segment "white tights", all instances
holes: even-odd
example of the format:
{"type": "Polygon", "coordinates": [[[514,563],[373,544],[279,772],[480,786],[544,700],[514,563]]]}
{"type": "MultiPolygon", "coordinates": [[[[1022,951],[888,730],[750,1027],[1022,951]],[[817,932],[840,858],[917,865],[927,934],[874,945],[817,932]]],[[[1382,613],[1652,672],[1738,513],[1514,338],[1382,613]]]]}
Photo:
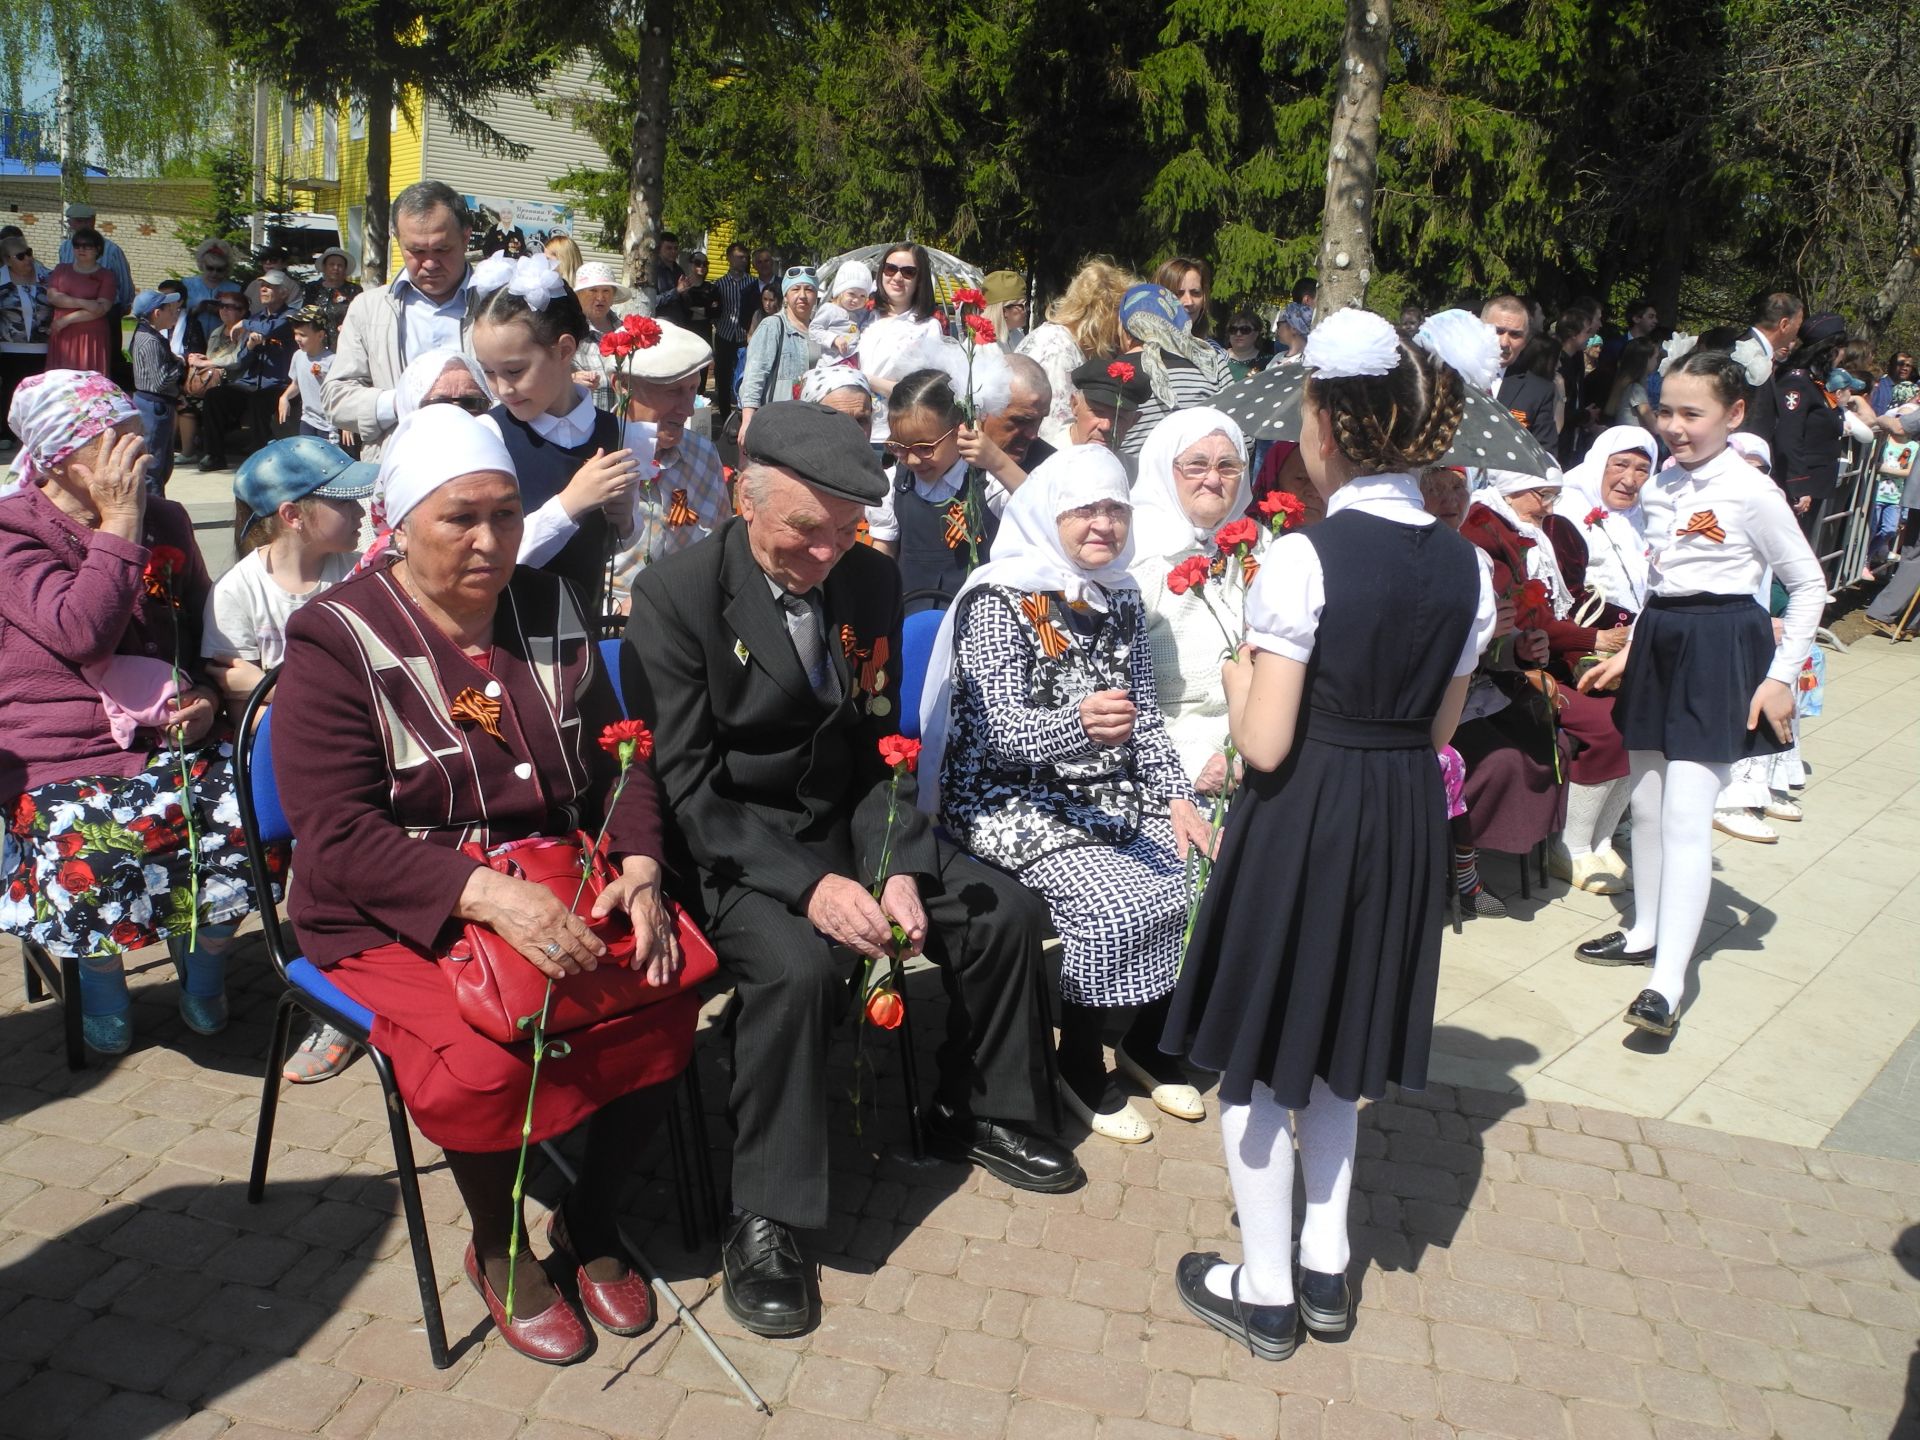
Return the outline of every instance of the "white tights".
{"type": "MultiPolygon", "coordinates": [[[[1317,1076],[1306,1108],[1290,1111],[1279,1103],[1268,1086],[1255,1082],[1250,1104],[1221,1106],[1221,1126],[1243,1248],[1239,1295],[1246,1304],[1279,1305],[1293,1303],[1293,1236],[1294,1142],[1297,1137],[1306,1196],[1299,1256],[1304,1269],[1325,1273],[1344,1273],[1350,1261],[1348,1214],[1357,1135],[1357,1102],[1337,1098],[1317,1076]]],[[[1206,1278],[1209,1290],[1223,1298],[1231,1298],[1233,1266],[1216,1265],[1206,1278]]]]}
{"type": "Polygon", "coordinates": [[[1635,918],[1624,943],[1629,950],[1657,949],[1650,987],[1676,1011],[1685,987],[1686,973],[1699,936],[1710,891],[1712,826],[1716,798],[1728,782],[1730,764],[1665,759],[1659,752],[1630,752],[1635,883],[1635,918]]]}
{"type": "Polygon", "coordinates": [[[1564,842],[1570,855],[1577,857],[1606,851],[1611,847],[1613,835],[1630,799],[1632,784],[1631,775],[1597,785],[1571,784],[1569,788],[1566,824],[1563,829],[1564,842]]]}

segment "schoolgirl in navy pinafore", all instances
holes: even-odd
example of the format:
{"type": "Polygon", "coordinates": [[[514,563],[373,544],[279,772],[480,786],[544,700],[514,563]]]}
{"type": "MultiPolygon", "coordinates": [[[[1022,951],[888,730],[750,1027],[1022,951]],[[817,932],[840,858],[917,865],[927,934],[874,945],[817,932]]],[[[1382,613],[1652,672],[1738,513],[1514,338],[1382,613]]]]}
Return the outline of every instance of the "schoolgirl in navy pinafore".
{"type": "Polygon", "coordinates": [[[1424,521],[1416,481],[1406,475],[1361,477],[1335,494],[1325,521],[1275,544],[1248,597],[1249,643],[1281,653],[1301,646],[1261,635],[1300,547],[1311,546],[1322,572],[1325,599],[1306,659],[1307,678],[1295,740],[1283,764],[1271,773],[1250,769],[1231,814],[1176,987],[1162,1048],[1218,1073],[1222,1103],[1248,1104],[1255,1081],[1267,1084],[1283,1107],[1305,1108],[1316,1074],[1342,1099],[1378,1098],[1389,1081],[1411,1088],[1424,1086],[1431,1037],[1449,851],[1446,803],[1430,730],[1452,678],[1472,666],[1492,611],[1471,546],[1449,527],[1424,521]]]}
{"type": "MultiPolygon", "coordinates": [[[[623,429],[619,416],[596,410],[591,435],[581,445],[565,446],[543,436],[530,425],[517,420],[503,404],[488,413],[497,426],[516,468],[525,512],[531,514],[566,488],[583,465],[598,452],[612,453],[623,448],[623,429]]],[[[536,567],[572,582],[585,612],[592,616],[600,603],[607,565],[615,541],[604,510],[596,509],[579,517],[578,529],[559,552],[536,567]]]]}

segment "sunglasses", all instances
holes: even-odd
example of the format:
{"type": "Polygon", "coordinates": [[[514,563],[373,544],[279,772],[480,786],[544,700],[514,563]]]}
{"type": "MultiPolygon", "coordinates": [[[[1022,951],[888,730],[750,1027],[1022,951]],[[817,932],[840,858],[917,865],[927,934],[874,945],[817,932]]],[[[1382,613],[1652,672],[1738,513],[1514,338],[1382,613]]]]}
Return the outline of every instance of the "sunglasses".
{"type": "Polygon", "coordinates": [[[800,265],[787,268],[785,272],[785,278],[792,278],[804,276],[810,277],[816,274],[816,268],[812,266],[800,265]]]}
{"type": "Polygon", "coordinates": [[[901,265],[885,261],[882,265],[882,276],[892,277],[896,276],[910,280],[916,279],[919,273],[917,265],[901,265]]]}
{"type": "Polygon", "coordinates": [[[32,258],[34,253],[30,248],[24,248],[11,252],[7,257],[10,261],[14,261],[32,258]]]}
{"type": "Polygon", "coordinates": [[[73,247],[76,250],[92,250],[97,251],[102,249],[102,246],[89,242],[75,241],[73,247]]]}
{"type": "Polygon", "coordinates": [[[439,397],[429,400],[427,404],[446,404],[453,405],[472,415],[485,415],[491,407],[484,397],[476,395],[463,395],[439,397]]]}
{"type": "Polygon", "coordinates": [[[1228,327],[1228,334],[1250,334],[1254,333],[1254,327],[1246,325],[1234,325],[1228,327]]]}

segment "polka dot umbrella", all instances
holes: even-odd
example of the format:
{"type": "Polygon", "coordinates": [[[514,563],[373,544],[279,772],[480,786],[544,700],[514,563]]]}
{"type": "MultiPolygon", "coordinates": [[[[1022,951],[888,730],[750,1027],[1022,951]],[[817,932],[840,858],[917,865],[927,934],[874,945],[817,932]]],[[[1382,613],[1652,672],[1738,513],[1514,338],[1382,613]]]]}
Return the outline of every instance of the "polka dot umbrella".
{"type": "MultiPolygon", "coordinates": [[[[1558,464],[1509,410],[1481,391],[1468,386],[1462,423],[1448,452],[1434,463],[1439,466],[1518,471],[1558,482],[1563,476],[1558,464]]],[[[1307,373],[1298,365],[1277,365],[1225,389],[1209,403],[1233,418],[1249,437],[1297,443],[1300,433],[1300,405],[1307,373]]]]}

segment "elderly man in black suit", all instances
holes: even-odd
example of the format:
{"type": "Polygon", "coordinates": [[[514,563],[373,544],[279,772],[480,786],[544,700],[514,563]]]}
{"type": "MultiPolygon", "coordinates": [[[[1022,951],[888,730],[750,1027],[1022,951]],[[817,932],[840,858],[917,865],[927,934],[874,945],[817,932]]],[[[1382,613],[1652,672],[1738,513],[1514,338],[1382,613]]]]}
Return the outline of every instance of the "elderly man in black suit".
{"type": "Polygon", "coordinates": [[[686,851],[690,903],[739,989],[731,1110],[737,1131],[732,1179],[735,1209],[722,1247],[726,1307],[741,1324],[763,1335],[796,1335],[811,1326],[817,1297],[791,1231],[828,1222],[828,1047],[832,1026],[847,1014],[853,954],[881,957],[897,924],[911,946],[943,967],[952,1004],[928,1135],[936,1154],[979,1164],[1009,1184],[1052,1193],[1081,1184],[1080,1165],[1063,1145],[1034,1133],[1046,1051],[1035,988],[1047,911],[1034,893],[935,838],[905,779],[880,899],[869,893],[886,839],[891,773],[877,743],[897,730],[902,583],[891,560],[854,540],[865,506],[883,499],[885,482],[869,443],[847,416],[821,405],[780,401],[758,412],[739,482],[739,512],[706,540],[643,571],[634,587],[626,682],[632,710],[653,725],[662,794],[686,851]]]}
{"type": "Polygon", "coordinates": [[[1535,437],[1550,456],[1556,453],[1560,428],[1555,415],[1556,391],[1551,378],[1514,368],[1531,336],[1532,314],[1525,302],[1517,296],[1503,293],[1485,302],[1480,318],[1495,329],[1502,369],[1495,397],[1535,437]]]}

